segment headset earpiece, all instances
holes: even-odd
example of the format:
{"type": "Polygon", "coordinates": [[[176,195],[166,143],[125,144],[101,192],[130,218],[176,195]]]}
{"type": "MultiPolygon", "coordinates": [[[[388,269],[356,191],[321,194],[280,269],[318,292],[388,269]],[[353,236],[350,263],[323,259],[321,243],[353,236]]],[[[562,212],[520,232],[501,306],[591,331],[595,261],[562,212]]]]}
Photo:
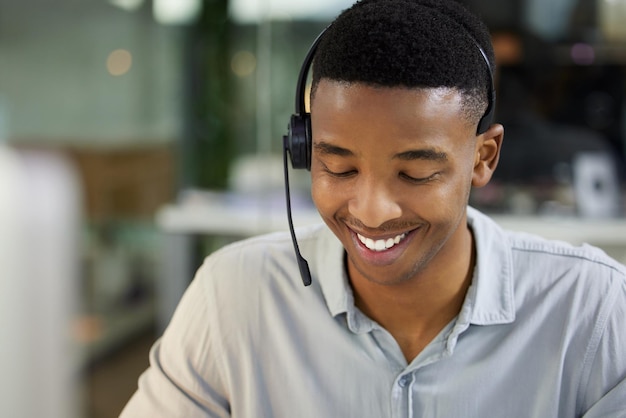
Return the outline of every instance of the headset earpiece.
{"type": "Polygon", "coordinates": [[[294,169],[305,169],[310,170],[311,164],[311,150],[312,146],[311,141],[310,114],[304,113],[304,115],[294,114],[291,117],[285,141],[285,151],[289,153],[291,164],[294,169]]]}

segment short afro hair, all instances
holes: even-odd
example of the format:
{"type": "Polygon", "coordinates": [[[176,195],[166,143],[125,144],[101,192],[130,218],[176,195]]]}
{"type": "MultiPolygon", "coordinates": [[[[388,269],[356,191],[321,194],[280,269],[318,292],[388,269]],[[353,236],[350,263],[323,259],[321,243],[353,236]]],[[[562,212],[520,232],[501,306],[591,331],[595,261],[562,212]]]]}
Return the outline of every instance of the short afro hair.
{"type": "Polygon", "coordinates": [[[383,87],[434,88],[444,87],[457,89],[463,96],[464,114],[469,123],[475,123],[482,117],[489,102],[488,93],[492,88],[492,79],[495,66],[494,54],[489,31],[482,21],[455,0],[361,0],[340,14],[322,36],[314,57],[312,72],[312,98],[320,80],[325,79],[350,83],[354,82],[383,87]],[[479,46],[485,53],[489,62],[489,68],[480,51],[479,46]]]}

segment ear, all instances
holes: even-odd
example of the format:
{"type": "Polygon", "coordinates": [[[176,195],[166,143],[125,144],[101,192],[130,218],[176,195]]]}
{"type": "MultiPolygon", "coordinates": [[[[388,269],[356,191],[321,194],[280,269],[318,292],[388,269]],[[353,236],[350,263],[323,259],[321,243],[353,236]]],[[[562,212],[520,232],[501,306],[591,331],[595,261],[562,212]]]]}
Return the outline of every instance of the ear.
{"type": "Polygon", "coordinates": [[[504,135],[504,129],[502,125],[498,124],[493,124],[487,131],[477,137],[476,143],[472,182],[472,186],[479,188],[485,186],[490,180],[497,166],[504,135]]]}

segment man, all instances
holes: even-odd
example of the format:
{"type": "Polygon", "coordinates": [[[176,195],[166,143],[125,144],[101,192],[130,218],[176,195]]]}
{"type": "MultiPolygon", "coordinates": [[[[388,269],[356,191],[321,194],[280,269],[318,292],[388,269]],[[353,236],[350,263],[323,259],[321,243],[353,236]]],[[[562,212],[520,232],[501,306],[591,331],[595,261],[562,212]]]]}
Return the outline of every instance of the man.
{"type": "Polygon", "coordinates": [[[487,217],[467,206],[470,188],[485,186],[496,168],[504,127],[491,123],[493,54],[486,27],[452,0],[363,0],[341,14],[323,35],[315,55],[311,101],[311,160],[312,196],[325,225],[298,230],[298,244],[310,267],[312,286],[303,287],[289,234],[273,234],[235,243],[208,257],[184,296],[167,330],[151,351],[151,366],[140,378],[138,390],[122,413],[122,417],[347,417],[370,418],[395,417],[626,417],[626,269],[593,247],[577,248],[532,236],[503,231],[487,217]]]}

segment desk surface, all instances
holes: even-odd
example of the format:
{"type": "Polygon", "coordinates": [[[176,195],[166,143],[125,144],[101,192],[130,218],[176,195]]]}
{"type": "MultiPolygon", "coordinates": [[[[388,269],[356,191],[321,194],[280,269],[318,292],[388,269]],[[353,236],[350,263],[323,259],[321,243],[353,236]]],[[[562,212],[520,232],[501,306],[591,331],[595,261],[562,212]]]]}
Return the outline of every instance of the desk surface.
{"type": "MultiPolygon", "coordinates": [[[[159,210],[156,217],[157,226],[164,232],[178,234],[199,234],[241,236],[250,236],[282,230],[287,230],[288,226],[284,201],[277,196],[256,198],[239,196],[228,193],[201,192],[187,197],[179,204],[166,205],[159,210]]],[[[585,242],[597,245],[626,245],[626,218],[610,219],[592,219],[573,217],[524,217],[504,215],[492,215],[493,219],[504,228],[536,234],[551,239],[558,239],[576,244],[580,244],[585,242]]],[[[293,205],[293,221],[296,226],[306,225],[321,222],[321,218],[314,207],[298,202],[293,205]]]]}

